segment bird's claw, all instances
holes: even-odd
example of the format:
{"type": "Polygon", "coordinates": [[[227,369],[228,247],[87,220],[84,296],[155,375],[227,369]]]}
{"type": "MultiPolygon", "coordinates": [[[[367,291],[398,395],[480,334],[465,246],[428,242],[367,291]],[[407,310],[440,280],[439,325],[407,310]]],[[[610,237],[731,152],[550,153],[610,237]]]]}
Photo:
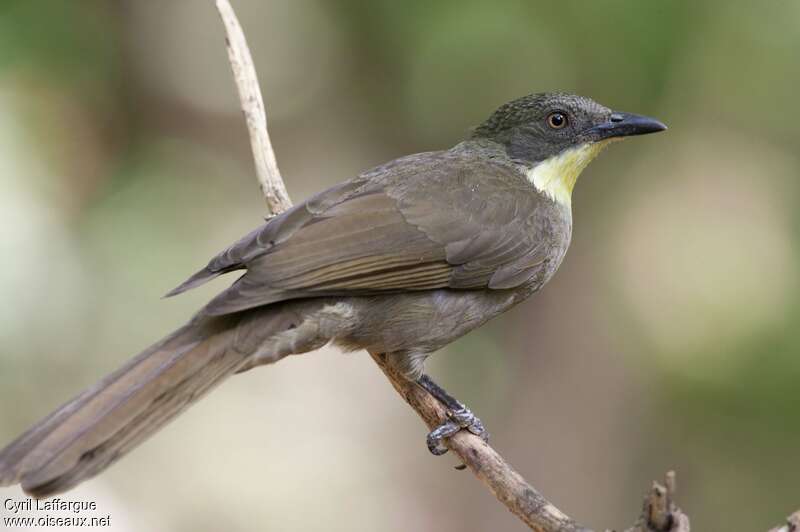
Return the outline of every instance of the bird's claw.
{"type": "Polygon", "coordinates": [[[480,419],[475,416],[469,409],[462,405],[457,409],[448,412],[448,419],[429,433],[427,437],[427,444],[430,452],[437,456],[444,454],[449,450],[441,444],[443,440],[452,436],[462,429],[466,429],[471,433],[476,435],[488,443],[489,435],[480,419]]]}

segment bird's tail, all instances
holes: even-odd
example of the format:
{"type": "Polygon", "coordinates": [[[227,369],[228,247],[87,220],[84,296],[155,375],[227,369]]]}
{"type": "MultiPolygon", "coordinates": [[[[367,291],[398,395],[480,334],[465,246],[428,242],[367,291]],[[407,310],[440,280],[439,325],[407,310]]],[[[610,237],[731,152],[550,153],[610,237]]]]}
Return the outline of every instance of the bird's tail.
{"type": "Polygon", "coordinates": [[[122,367],[59,408],[0,451],[0,487],[20,483],[24,491],[38,498],[46,497],[66,490],[99,473],[153,433],[228,376],[245,367],[255,354],[266,348],[277,348],[275,360],[290,353],[292,346],[281,346],[270,340],[292,331],[314,311],[307,306],[296,311],[265,309],[221,317],[198,317],[140,354],[122,367]]]}

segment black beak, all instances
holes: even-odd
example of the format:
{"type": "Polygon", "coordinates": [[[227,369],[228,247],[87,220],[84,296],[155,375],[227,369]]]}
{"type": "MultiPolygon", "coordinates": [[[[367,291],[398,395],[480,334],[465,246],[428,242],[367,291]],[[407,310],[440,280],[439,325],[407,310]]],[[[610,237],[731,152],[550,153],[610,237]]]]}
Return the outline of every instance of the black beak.
{"type": "Polygon", "coordinates": [[[653,118],[634,114],[618,112],[614,112],[610,116],[608,121],[592,128],[592,132],[599,136],[599,140],[617,137],[623,137],[653,133],[666,130],[668,127],[661,122],[653,118]]]}

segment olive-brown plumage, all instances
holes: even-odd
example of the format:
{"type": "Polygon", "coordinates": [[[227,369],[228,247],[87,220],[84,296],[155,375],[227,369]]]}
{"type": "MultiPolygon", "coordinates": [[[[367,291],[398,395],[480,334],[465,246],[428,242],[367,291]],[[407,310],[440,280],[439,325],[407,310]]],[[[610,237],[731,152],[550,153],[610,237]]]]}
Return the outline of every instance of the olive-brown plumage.
{"type": "Polygon", "coordinates": [[[530,283],[541,285],[563,254],[570,237],[570,212],[537,193],[516,166],[504,156],[499,147],[483,140],[465,142],[452,150],[407,156],[317,195],[284,213],[213,258],[208,265],[187,283],[190,287],[217,274],[243,268],[246,273],[202,310],[207,315],[226,314],[282,300],[320,296],[377,295],[389,292],[441,289],[513,289],[530,283]]]}
{"type": "Polygon", "coordinates": [[[63,491],[100,472],[227,376],[332,342],[346,349],[367,349],[386,353],[404,374],[436,395],[453,413],[453,419],[429,434],[428,446],[438,455],[440,440],[463,428],[485,435],[481,422],[422,373],[425,357],[528,297],[547,282],[561,263],[571,239],[572,215],[567,198],[577,174],[597,152],[596,146],[611,138],[664,130],[656,120],[612,111],[586,98],[563,94],[530,95],[502,106],[466,140],[448,150],[404,156],[316,195],[262,225],[212,259],[207,265],[168,295],[175,295],[225,273],[241,270],[242,274],[231,286],[212,300],[187,324],[34,426],[0,452],[0,485],[20,483],[27,492],[41,498],[63,491]],[[572,176],[569,184],[561,183],[561,174],[572,176]]]}

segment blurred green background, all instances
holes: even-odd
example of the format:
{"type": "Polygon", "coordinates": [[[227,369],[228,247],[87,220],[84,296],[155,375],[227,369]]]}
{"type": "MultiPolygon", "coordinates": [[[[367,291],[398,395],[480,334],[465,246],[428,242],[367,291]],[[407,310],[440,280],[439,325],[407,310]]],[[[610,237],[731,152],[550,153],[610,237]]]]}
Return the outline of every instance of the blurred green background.
{"type": "MultiPolygon", "coordinates": [[[[657,116],[671,127],[668,133],[615,145],[584,173],[574,195],[575,239],[560,272],[542,293],[430,360],[429,372],[484,419],[496,447],[521,473],[571,516],[598,529],[632,524],[644,489],[670,467],[678,471],[680,502],[698,530],[766,530],[800,505],[800,393],[800,218],[798,204],[800,1],[560,1],[233,1],[248,37],[263,88],[279,164],[295,201],[398,155],[453,146],[501,103],[526,93],[557,89],[588,95],[612,108],[657,116]]],[[[250,150],[224,48],[221,24],[211,1],[3,1],[0,5],[0,183],[0,442],[5,443],[41,416],[186,319],[231,279],[165,301],[159,297],[260,221],[266,211],[253,176],[250,150]]],[[[519,530],[522,526],[468,473],[453,472],[454,458],[432,458],[424,445],[425,429],[363,353],[345,356],[328,349],[235,377],[99,478],[80,487],[72,497],[93,500],[112,517],[112,530],[185,531],[231,530],[454,531],[519,530]]],[[[18,489],[3,489],[0,498],[21,496],[18,489]]]]}

